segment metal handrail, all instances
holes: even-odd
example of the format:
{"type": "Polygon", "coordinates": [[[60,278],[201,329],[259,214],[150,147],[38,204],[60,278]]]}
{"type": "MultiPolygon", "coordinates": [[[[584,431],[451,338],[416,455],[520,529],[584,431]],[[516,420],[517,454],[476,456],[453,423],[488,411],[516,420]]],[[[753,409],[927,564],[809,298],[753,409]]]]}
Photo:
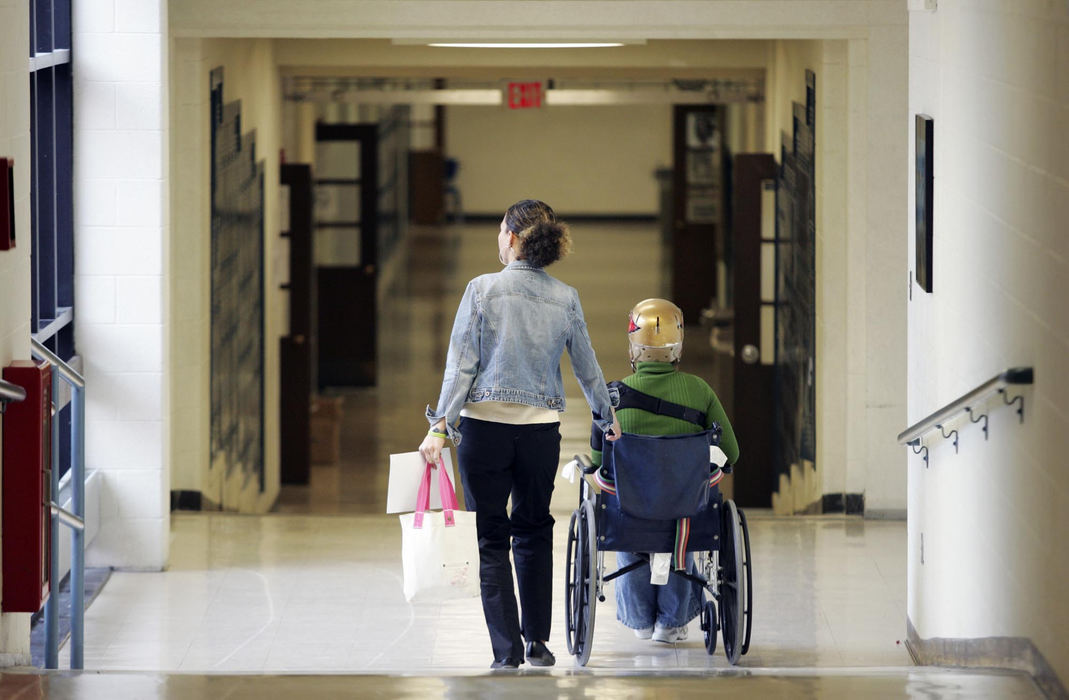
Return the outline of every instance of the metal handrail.
{"type": "Polygon", "coordinates": [[[994,393],[1004,391],[1006,387],[1013,385],[1029,385],[1034,383],[1034,372],[1032,367],[1020,367],[1007,369],[974,389],[944,406],[908,428],[897,436],[899,444],[917,445],[921,436],[930,431],[939,428],[950,419],[963,412],[969,412],[982,399],[994,393]]]}
{"type": "Polygon", "coordinates": [[[83,531],[86,526],[83,519],[64,509],[52,502],[51,505],[51,513],[59,518],[66,525],[77,531],[83,531]]]}
{"type": "MultiPolygon", "coordinates": [[[[50,363],[52,375],[52,406],[58,406],[59,378],[71,385],[71,452],[70,481],[73,512],[67,511],[54,501],[50,503],[50,572],[51,592],[45,604],[45,667],[51,669],[58,669],[58,650],[59,527],[61,523],[71,528],[70,611],[71,640],[70,663],[71,669],[82,669],[84,664],[84,587],[85,537],[85,380],[78,372],[35,338],[31,338],[31,352],[35,356],[50,363]]],[[[52,420],[52,435],[51,494],[55,497],[59,492],[59,420],[52,420]]]]}
{"type": "Polygon", "coordinates": [[[8,402],[20,402],[25,400],[26,394],[24,387],[13,384],[0,378],[0,413],[8,402]]]}
{"type": "Polygon", "coordinates": [[[85,388],[85,380],[83,376],[36,339],[31,339],[32,352],[41,359],[45,360],[53,365],[64,379],[70,384],[78,388],[85,388]]]}

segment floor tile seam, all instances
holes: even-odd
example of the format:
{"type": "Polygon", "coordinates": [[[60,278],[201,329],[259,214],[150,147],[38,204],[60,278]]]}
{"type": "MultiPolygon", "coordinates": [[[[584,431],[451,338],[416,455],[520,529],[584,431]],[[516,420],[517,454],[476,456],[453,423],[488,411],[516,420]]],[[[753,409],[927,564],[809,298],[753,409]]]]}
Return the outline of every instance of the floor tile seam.
{"type": "MultiPolygon", "coordinates": [[[[410,603],[407,607],[409,617],[407,625],[395,639],[387,645],[374,657],[365,664],[365,667],[371,667],[385,654],[395,645],[408,634],[408,633],[415,625],[417,617],[415,608],[410,603]]],[[[395,582],[399,587],[402,583],[401,578],[395,574],[390,574],[396,579],[395,582]]]]}
{"type": "MultiPolygon", "coordinates": [[[[272,628],[270,640],[267,642],[269,646],[274,644],[274,635],[277,634],[278,625],[273,623],[279,619],[279,615],[272,603],[271,605],[271,618],[256,632],[246,638],[243,642],[239,644],[226,656],[220,661],[215,662],[217,665],[228,660],[243,649],[247,645],[264,632],[272,628]]],[[[255,570],[251,569],[245,569],[257,574],[264,583],[265,592],[268,600],[272,599],[264,576],[255,570]]],[[[213,603],[221,597],[218,592],[212,602],[213,603]]],[[[207,608],[204,614],[204,618],[207,618],[207,608]]],[[[190,650],[187,650],[187,657],[190,650]]]]}
{"type": "Polygon", "coordinates": [[[840,640],[831,625],[826,610],[822,604],[819,608],[820,614],[824,629],[831,638],[834,644],[834,653],[837,654],[841,663],[846,663],[844,658],[840,640]]]}

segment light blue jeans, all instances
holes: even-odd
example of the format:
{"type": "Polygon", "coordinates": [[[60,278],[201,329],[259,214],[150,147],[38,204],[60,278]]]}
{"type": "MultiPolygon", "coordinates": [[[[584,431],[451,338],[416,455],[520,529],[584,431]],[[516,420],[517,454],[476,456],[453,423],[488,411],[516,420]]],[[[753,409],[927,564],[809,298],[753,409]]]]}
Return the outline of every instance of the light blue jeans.
{"type": "MultiPolygon", "coordinates": [[[[648,565],[644,565],[616,579],[615,591],[617,604],[617,619],[630,629],[641,629],[653,627],[655,623],[665,627],[682,627],[697,616],[701,610],[702,592],[700,585],[672,573],[665,585],[654,585],[650,583],[650,570],[648,565]]],[[[637,555],[625,552],[617,552],[617,567],[622,568],[641,559],[637,555]]],[[[691,573],[698,573],[693,554],[688,554],[688,568],[691,573]]]]}

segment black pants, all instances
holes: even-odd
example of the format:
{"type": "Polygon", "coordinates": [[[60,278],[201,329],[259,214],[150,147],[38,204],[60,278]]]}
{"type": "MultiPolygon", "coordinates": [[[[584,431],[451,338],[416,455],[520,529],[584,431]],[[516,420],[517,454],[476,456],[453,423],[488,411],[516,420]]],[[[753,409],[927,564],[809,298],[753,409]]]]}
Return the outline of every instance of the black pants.
{"type": "Polygon", "coordinates": [[[483,608],[495,659],[524,659],[523,641],[544,641],[549,639],[552,609],[552,533],[554,521],[549,508],[560,451],[559,423],[515,425],[464,418],[460,424],[463,438],[457,452],[467,509],[475,511],[480,555],[480,577],[483,608]],[[520,621],[513,585],[512,568],[509,560],[510,538],[522,613],[520,621]],[[512,495],[511,517],[507,510],[507,500],[512,495]]]}

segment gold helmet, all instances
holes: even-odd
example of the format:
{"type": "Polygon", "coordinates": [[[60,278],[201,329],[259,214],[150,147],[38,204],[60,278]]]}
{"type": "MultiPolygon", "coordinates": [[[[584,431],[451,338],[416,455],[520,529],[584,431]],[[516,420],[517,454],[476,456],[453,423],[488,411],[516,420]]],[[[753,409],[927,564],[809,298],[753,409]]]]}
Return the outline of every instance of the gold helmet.
{"type": "Polygon", "coordinates": [[[681,357],[683,338],[683,315],[678,306],[664,299],[652,298],[641,301],[630,311],[628,334],[631,366],[633,370],[637,362],[649,361],[677,363],[681,357]]]}

